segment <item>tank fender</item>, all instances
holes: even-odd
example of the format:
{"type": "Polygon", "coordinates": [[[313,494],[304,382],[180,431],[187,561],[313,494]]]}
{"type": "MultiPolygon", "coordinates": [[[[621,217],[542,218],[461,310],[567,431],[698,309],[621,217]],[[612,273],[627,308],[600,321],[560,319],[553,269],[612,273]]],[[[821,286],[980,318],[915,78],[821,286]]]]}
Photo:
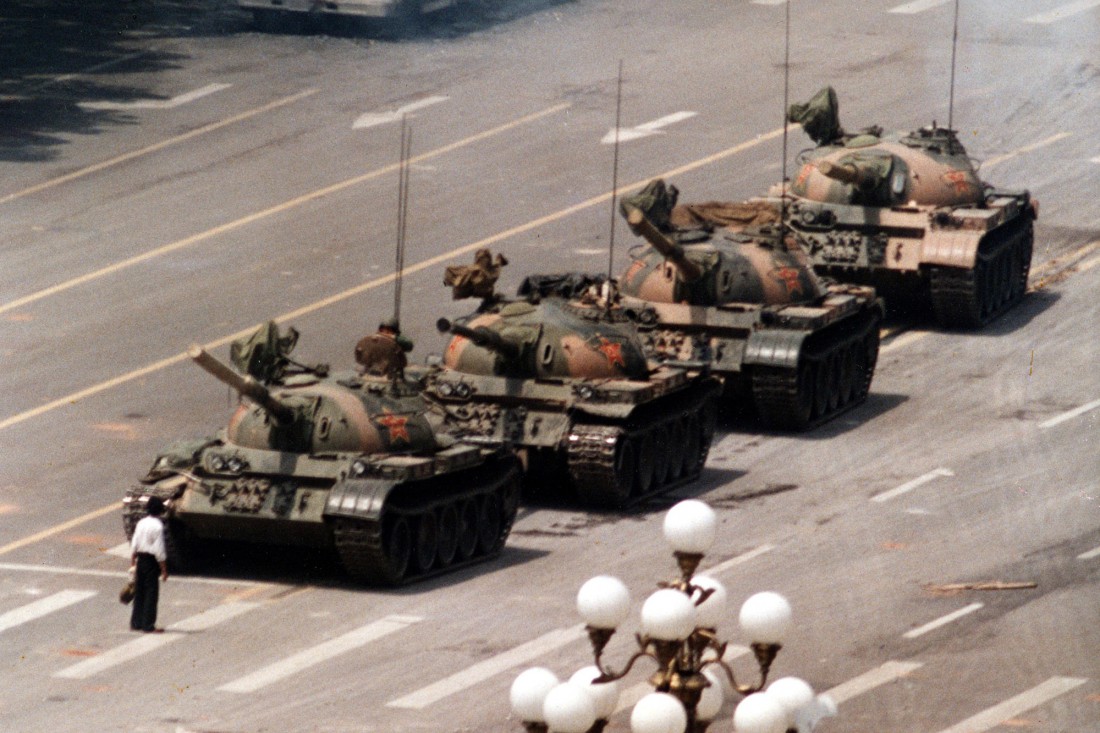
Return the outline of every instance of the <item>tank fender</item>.
{"type": "Polygon", "coordinates": [[[808,335],[807,331],[770,329],[754,331],[749,337],[745,347],[744,364],[749,365],[770,366],[793,369],[797,368],[803,343],[808,335]]]}
{"type": "Polygon", "coordinates": [[[322,516],[327,519],[340,517],[373,520],[379,519],[389,493],[399,482],[394,480],[370,477],[366,478],[348,478],[337,482],[330,490],[322,516]]]}
{"type": "Polygon", "coordinates": [[[971,269],[976,261],[978,249],[985,232],[974,230],[929,230],[922,242],[921,253],[921,263],[925,265],[939,265],[971,269]]]}

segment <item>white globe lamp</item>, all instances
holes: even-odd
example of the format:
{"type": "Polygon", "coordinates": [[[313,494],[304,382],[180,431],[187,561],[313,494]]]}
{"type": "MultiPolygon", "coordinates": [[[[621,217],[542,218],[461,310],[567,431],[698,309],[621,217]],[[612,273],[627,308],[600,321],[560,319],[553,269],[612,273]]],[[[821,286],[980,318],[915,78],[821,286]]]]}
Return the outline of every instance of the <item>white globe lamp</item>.
{"type": "Polygon", "coordinates": [[[666,540],[676,553],[704,554],[709,550],[715,540],[717,528],[717,518],[715,512],[704,502],[696,500],[686,500],[680,502],[671,508],[665,517],[663,529],[666,540]]]}
{"type": "Polygon", "coordinates": [[[765,644],[781,644],[789,631],[792,615],[790,605],[784,597],[775,592],[765,591],[750,596],[742,606],[739,619],[744,634],[753,642],[765,644]]]}
{"type": "Polygon", "coordinates": [[[596,666],[588,666],[579,670],[572,675],[569,682],[586,688],[593,700],[595,707],[596,719],[607,720],[614,712],[619,700],[620,688],[617,681],[611,681],[599,683],[592,682],[602,675],[596,666]]]}
{"type": "Polygon", "coordinates": [[[610,576],[596,576],[585,582],[578,592],[576,603],[578,612],[588,626],[601,629],[615,629],[625,620],[630,611],[630,594],[626,586],[617,578],[610,576]]]}
{"type": "Polygon", "coordinates": [[[696,624],[695,606],[686,594],[677,590],[666,588],[655,592],[644,603],[641,613],[641,625],[643,634],[653,639],[664,641],[675,641],[685,639],[694,631],[696,624]]]}
{"type": "Polygon", "coordinates": [[[545,722],[543,708],[545,700],[549,692],[560,683],[557,676],[548,669],[541,667],[535,667],[526,670],[516,677],[510,689],[510,700],[513,713],[524,722],[545,722]]]}
{"type": "Polygon", "coordinates": [[[687,714],[681,702],[671,694],[665,693],[650,693],[639,700],[632,712],[630,722],[632,733],[684,733],[687,723],[687,714]]]}
{"type": "Polygon", "coordinates": [[[554,733],[585,733],[593,724],[597,717],[594,702],[586,687],[567,682],[554,687],[547,693],[543,706],[543,716],[549,730],[554,733]]]}
{"type": "Polygon", "coordinates": [[[787,722],[786,714],[780,703],[763,693],[754,693],[743,699],[737,706],[734,712],[734,728],[737,733],[785,733],[787,722]]]}

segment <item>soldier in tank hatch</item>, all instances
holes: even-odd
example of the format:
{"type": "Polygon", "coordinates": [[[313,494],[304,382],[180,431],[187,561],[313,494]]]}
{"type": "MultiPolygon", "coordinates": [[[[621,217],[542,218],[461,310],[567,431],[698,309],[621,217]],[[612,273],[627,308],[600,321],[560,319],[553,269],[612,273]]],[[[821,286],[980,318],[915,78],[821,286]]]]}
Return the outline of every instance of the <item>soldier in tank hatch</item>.
{"type": "Polygon", "coordinates": [[[391,317],[380,324],[376,333],[363,337],[355,346],[355,360],[360,366],[360,372],[368,375],[394,377],[400,376],[407,365],[406,353],[413,349],[413,342],[401,334],[398,320],[391,317]]]}

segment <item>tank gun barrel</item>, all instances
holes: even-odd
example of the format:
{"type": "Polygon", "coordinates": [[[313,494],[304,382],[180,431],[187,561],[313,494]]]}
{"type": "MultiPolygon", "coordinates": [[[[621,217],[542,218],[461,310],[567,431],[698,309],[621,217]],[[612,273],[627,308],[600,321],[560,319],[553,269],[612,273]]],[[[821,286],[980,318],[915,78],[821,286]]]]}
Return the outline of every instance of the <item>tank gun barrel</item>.
{"type": "Polygon", "coordinates": [[[518,359],[521,355],[520,348],[515,344],[508,341],[498,334],[485,328],[473,329],[463,325],[454,323],[445,318],[440,318],[437,322],[437,329],[442,333],[448,332],[468,339],[478,346],[491,350],[510,360],[518,359]]]}
{"type": "Polygon", "coordinates": [[[674,242],[653,225],[641,210],[632,206],[625,206],[627,213],[626,219],[631,230],[636,236],[640,236],[665,257],[678,271],[683,280],[690,283],[702,277],[703,273],[699,265],[687,259],[683,247],[674,242]]]}
{"type": "Polygon", "coordinates": [[[274,397],[268,388],[249,376],[243,376],[196,344],[193,344],[188,350],[188,354],[193,361],[205,371],[214,377],[257,403],[279,423],[290,422],[293,418],[293,411],[274,397]]]}
{"type": "Polygon", "coordinates": [[[839,164],[828,161],[822,161],[817,164],[818,170],[827,177],[845,184],[853,185],[860,189],[875,185],[879,174],[872,168],[867,168],[853,162],[839,164]]]}

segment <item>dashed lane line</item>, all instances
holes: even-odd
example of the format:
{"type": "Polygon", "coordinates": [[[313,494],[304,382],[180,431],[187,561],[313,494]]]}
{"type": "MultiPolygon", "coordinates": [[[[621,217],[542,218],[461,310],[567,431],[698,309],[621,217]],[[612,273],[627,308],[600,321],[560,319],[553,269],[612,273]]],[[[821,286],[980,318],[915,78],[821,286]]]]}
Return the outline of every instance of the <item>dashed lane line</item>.
{"type": "Polygon", "coordinates": [[[998,156],[995,156],[982,162],[980,168],[984,170],[1038,149],[1042,148],[1070,137],[1073,133],[1065,132],[1060,132],[1036,142],[998,156]]]}
{"type": "Polygon", "coordinates": [[[386,703],[386,707],[413,709],[422,709],[452,695],[467,689],[481,682],[533,659],[544,657],[562,647],[584,638],[586,634],[583,624],[570,627],[557,629],[469,667],[461,671],[411,693],[386,703]]]}
{"type": "Polygon", "coordinates": [[[951,477],[955,475],[954,472],[949,469],[941,467],[927,473],[895,488],[878,494],[871,497],[871,501],[882,503],[909,492],[929,482],[941,477],[951,477]]]}
{"type": "Polygon", "coordinates": [[[383,637],[404,629],[423,620],[421,616],[391,615],[288,657],[218,688],[221,692],[248,693],[255,691],[335,657],[354,650],[383,637]]]}
{"type": "Polygon", "coordinates": [[[106,506],[54,526],[22,539],[14,541],[0,547],[0,555],[6,554],[23,547],[68,530],[76,526],[114,511],[121,511],[121,502],[114,502],[106,506]]]}
{"type": "Polygon", "coordinates": [[[924,665],[918,662],[910,662],[888,661],[880,666],[836,686],[826,692],[838,705],[875,688],[903,677],[924,665]]]}
{"type": "Polygon", "coordinates": [[[157,650],[164,646],[184,638],[189,633],[205,630],[243,614],[261,605],[257,603],[233,602],[216,606],[168,627],[163,634],[144,634],[133,640],[57,672],[53,676],[58,678],[77,679],[84,679],[157,650]]]}
{"type": "Polygon", "coordinates": [[[1037,426],[1041,429],[1047,429],[1068,421],[1087,413],[1100,407],[1100,399],[1085,404],[1042,422],[1037,426]]]}
{"type": "Polygon", "coordinates": [[[1083,685],[1087,680],[1082,678],[1052,677],[1038,686],[1007,700],[942,731],[939,733],[981,733],[1002,724],[1018,715],[1083,685]]]}
{"type": "Polygon", "coordinates": [[[975,602],[953,612],[904,633],[903,637],[907,639],[914,639],[951,623],[958,619],[977,611],[985,606],[979,602],[975,602]]]}
{"type": "MultiPolygon", "coordinates": [[[[21,572],[92,577],[124,578],[129,576],[127,571],[100,570],[59,566],[37,565],[13,563],[0,563],[0,571],[21,572]]],[[[192,576],[173,576],[170,576],[172,583],[189,583],[238,587],[280,587],[279,584],[254,581],[192,576]]]]}
{"type": "Polygon", "coordinates": [[[1082,560],[1089,560],[1100,556],[1100,546],[1091,550],[1084,552],[1077,556],[1077,559],[1082,560]]]}
{"type": "Polygon", "coordinates": [[[0,633],[17,626],[44,616],[97,595],[96,591],[76,590],[64,590],[7,612],[0,614],[0,633]]]}
{"type": "Polygon", "coordinates": [[[1024,22],[1036,24],[1051,24],[1060,21],[1089,10],[1100,5],[1100,0],[1079,0],[1061,5],[1050,11],[1033,15],[1024,19],[1024,22]]]}
{"type": "MultiPolygon", "coordinates": [[[[367,181],[395,171],[400,167],[400,163],[394,163],[310,192],[295,198],[157,248],[22,297],[0,306],[0,314],[153,259],[294,208],[367,181]]],[[[451,152],[568,108],[569,103],[561,103],[415,156],[407,162],[410,166],[451,152]]]]}
{"type": "Polygon", "coordinates": [[[908,2],[892,8],[887,12],[897,14],[917,14],[940,6],[946,4],[952,0],[915,0],[912,2],[908,2]]]}
{"type": "Polygon", "coordinates": [[[292,95],[288,96],[228,118],[204,126],[175,137],[118,156],[10,194],[0,196],[0,204],[30,195],[91,174],[122,163],[186,141],[202,135],[295,102],[316,93],[318,89],[307,89],[292,95]]]}
{"type": "Polygon", "coordinates": [[[714,575],[718,574],[735,566],[743,563],[767,553],[774,549],[774,545],[766,544],[719,563],[702,571],[703,574],[714,575]]]}

